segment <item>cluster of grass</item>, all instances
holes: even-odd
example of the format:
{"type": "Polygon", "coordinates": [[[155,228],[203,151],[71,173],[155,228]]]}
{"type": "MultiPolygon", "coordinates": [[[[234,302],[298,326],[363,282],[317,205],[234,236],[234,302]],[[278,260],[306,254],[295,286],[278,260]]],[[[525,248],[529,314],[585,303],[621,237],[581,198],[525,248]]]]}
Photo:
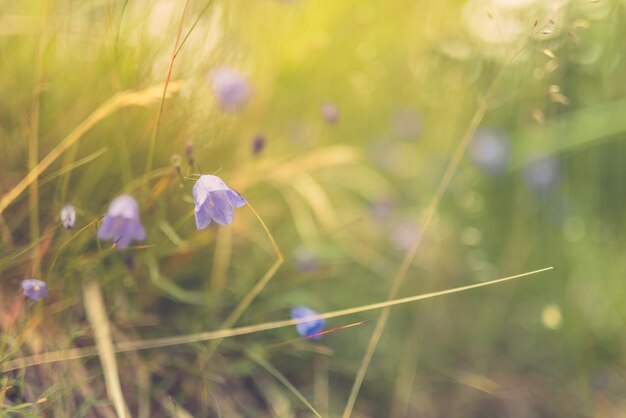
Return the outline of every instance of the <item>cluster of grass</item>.
{"type": "Polygon", "coordinates": [[[344,417],[525,417],[618,416],[626,406],[624,277],[625,151],[626,112],[624,2],[616,0],[526,1],[311,1],[307,0],[161,1],[0,0],[0,275],[0,411],[5,416],[344,417]],[[251,204],[236,211],[233,225],[195,229],[191,188],[200,173],[219,175],[251,204]],[[137,199],[148,238],[123,252],[95,238],[98,225],[113,197],[128,193],[137,199]],[[222,110],[210,83],[212,70],[232,67],[249,78],[252,94],[247,106],[236,112],[222,110]],[[549,266],[555,269],[533,278],[372,311],[366,306],[386,300],[476,284],[549,266]],[[368,320],[313,340],[300,339],[288,317],[295,304],[328,313],[328,329],[368,320]],[[27,277],[46,281],[50,296],[37,304],[21,296],[20,282],[27,277]],[[67,202],[77,207],[75,229],[62,229],[58,213],[67,202]],[[320,110],[327,102],[338,106],[340,119],[330,124],[320,110]],[[497,137],[495,145],[480,148],[480,137],[497,137]],[[264,149],[254,153],[254,139],[263,135],[264,149]],[[349,316],[333,311],[362,306],[349,316]]]}

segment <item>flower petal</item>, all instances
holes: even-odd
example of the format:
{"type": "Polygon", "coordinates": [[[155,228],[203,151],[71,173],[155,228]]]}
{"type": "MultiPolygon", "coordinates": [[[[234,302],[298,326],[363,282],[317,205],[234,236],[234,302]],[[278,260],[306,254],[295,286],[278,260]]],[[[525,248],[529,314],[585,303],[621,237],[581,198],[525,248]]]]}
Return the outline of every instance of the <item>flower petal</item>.
{"type": "Polygon", "coordinates": [[[125,249],[129,247],[131,242],[133,238],[130,234],[125,234],[127,235],[122,235],[120,236],[116,239],[114,241],[115,244],[118,249],[125,249]]]}
{"type": "Polygon", "coordinates": [[[217,223],[223,225],[228,225],[232,223],[234,216],[234,208],[230,201],[227,191],[216,191],[211,193],[204,205],[210,217],[217,223]]]}
{"type": "Polygon", "coordinates": [[[110,240],[112,237],[112,230],[114,218],[108,215],[104,215],[106,216],[103,218],[103,222],[102,224],[98,230],[97,235],[98,239],[103,240],[110,240]]]}
{"type": "Polygon", "coordinates": [[[137,202],[132,196],[128,195],[121,195],[112,201],[109,207],[108,215],[115,217],[122,217],[122,218],[139,220],[139,210],[137,202]]]}
{"type": "Polygon", "coordinates": [[[231,189],[230,189],[226,191],[228,198],[230,202],[233,207],[238,208],[244,206],[247,202],[240,194],[235,191],[231,189]]]}
{"type": "Polygon", "coordinates": [[[136,221],[133,226],[134,233],[133,234],[133,239],[137,241],[141,241],[145,240],[146,236],[145,230],[141,223],[138,221],[136,221]]]}
{"type": "Polygon", "coordinates": [[[202,175],[196,182],[193,187],[192,191],[194,200],[196,207],[202,206],[207,199],[210,193],[214,191],[221,190],[229,190],[228,186],[217,176],[213,175],[202,175]]]}
{"type": "Polygon", "coordinates": [[[194,212],[194,213],[196,224],[197,229],[200,230],[206,228],[211,222],[211,218],[208,212],[204,206],[203,206],[198,209],[198,207],[194,212]]]}

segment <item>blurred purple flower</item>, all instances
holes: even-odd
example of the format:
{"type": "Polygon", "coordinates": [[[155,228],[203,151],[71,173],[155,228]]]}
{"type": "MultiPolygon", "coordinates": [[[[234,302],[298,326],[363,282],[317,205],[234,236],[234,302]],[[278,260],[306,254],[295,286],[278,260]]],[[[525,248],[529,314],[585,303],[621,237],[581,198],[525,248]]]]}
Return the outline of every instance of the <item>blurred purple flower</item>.
{"type": "Polygon", "coordinates": [[[529,188],[536,193],[541,194],[546,193],[558,185],[561,179],[561,167],[559,161],[555,158],[551,156],[546,156],[535,160],[528,164],[524,169],[524,178],[529,188]]]}
{"type": "Polygon", "coordinates": [[[379,222],[383,222],[389,219],[393,213],[395,207],[395,203],[391,198],[387,197],[381,197],[371,202],[371,206],[370,208],[372,217],[379,222]]]}
{"type": "Polygon", "coordinates": [[[292,252],[292,256],[295,263],[296,267],[300,272],[305,273],[312,273],[319,269],[321,265],[320,260],[316,252],[307,247],[298,247],[292,252]]]}
{"type": "Polygon", "coordinates": [[[326,103],[322,105],[321,112],[323,119],[329,124],[333,124],[337,122],[339,118],[339,109],[335,104],[331,103],[326,103]]]}
{"type": "Polygon", "coordinates": [[[304,306],[297,306],[291,309],[291,317],[296,320],[310,317],[313,320],[296,324],[296,328],[298,333],[301,337],[314,339],[315,340],[319,340],[321,336],[316,334],[322,332],[326,324],[326,319],[319,317],[318,313],[304,306]]]}
{"type": "Polygon", "coordinates": [[[76,212],[74,206],[70,204],[66,204],[61,210],[60,215],[61,222],[64,228],[68,229],[72,229],[74,227],[76,219],[76,212]]]}
{"type": "Polygon", "coordinates": [[[506,169],[509,159],[509,139],[504,133],[491,129],[479,129],[476,132],[469,145],[468,153],[470,158],[483,170],[490,175],[496,175],[501,173],[506,169]]]}
{"type": "Polygon", "coordinates": [[[398,223],[394,228],[392,232],[391,239],[393,246],[398,249],[406,251],[410,248],[418,237],[420,233],[420,228],[418,223],[412,220],[405,220],[398,223]]]}
{"type": "Polygon", "coordinates": [[[409,108],[403,108],[398,110],[391,116],[391,125],[393,130],[400,138],[408,140],[416,140],[422,129],[422,118],[418,112],[409,108]]]}
{"type": "Polygon", "coordinates": [[[221,225],[228,225],[232,223],[235,209],[246,204],[246,200],[235,191],[231,189],[218,177],[214,175],[202,175],[195,183],[193,189],[193,195],[195,206],[194,212],[197,229],[204,229],[210,224],[212,220],[221,225]]]}
{"type": "Polygon", "coordinates": [[[143,241],[146,235],[140,220],[138,204],[134,198],[128,195],[121,195],[112,201],[109,207],[108,211],[103,220],[103,224],[99,229],[97,234],[98,239],[111,241],[120,249],[128,248],[132,240],[143,241]]]}
{"type": "Polygon", "coordinates": [[[234,69],[226,67],[222,67],[214,70],[211,74],[211,79],[212,87],[217,97],[218,104],[223,110],[230,111],[238,111],[246,105],[251,95],[251,88],[248,79],[238,71],[234,69]]]}
{"type": "Polygon", "coordinates": [[[36,302],[42,298],[48,297],[48,291],[46,283],[40,280],[36,279],[26,279],[22,281],[21,286],[23,290],[23,294],[29,299],[36,302]]]}
{"type": "Polygon", "coordinates": [[[254,137],[252,144],[252,152],[254,156],[258,155],[262,152],[265,147],[266,143],[265,137],[264,136],[259,134],[254,137]]]}

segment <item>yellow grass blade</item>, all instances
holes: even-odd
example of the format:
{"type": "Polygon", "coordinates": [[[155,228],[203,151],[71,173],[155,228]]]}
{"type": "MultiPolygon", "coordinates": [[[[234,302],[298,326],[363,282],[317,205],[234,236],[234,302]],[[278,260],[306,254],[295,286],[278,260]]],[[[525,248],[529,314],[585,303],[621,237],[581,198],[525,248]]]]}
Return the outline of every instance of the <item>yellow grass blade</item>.
{"type": "MultiPolygon", "coordinates": [[[[271,244],[276,256],[276,260],[256,284],[244,297],[224,321],[220,328],[223,329],[229,329],[236,323],[254,300],[261,292],[273,277],[284,261],[282,253],[269,229],[261,217],[251,204],[248,201],[247,205],[260,222],[270,240],[271,244]]],[[[209,349],[205,359],[210,358],[220,344],[221,340],[219,338],[209,349]]]]}
{"type": "Polygon", "coordinates": [[[98,354],[104,374],[107,394],[114,406],[118,417],[123,418],[130,417],[127,406],[123,397],[115,354],[114,346],[112,342],[110,328],[99,284],[93,278],[83,285],[84,300],[84,304],[87,316],[93,330],[98,354]]]}
{"type": "MultiPolygon", "coordinates": [[[[161,84],[138,91],[126,91],[117,93],[110,99],[101,105],[71,132],[38,163],[29,172],[21,181],[0,199],[0,214],[28,187],[66,151],[81,139],[83,135],[96,125],[99,122],[119,110],[131,106],[147,106],[157,101],[162,97],[163,89],[163,84],[161,84]]],[[[169,83],[169,94],[179,91],[183,85],[183,81],[175,81],[169,83]]]]}
{"type": "MultiPolygon", "coordinates": [[[[120,353],[206,341],[217,340],[291,326],[322,317],[327,319],[382,309],[387,307],[394,306],[471,290],[534,275],[551,270],[555,267],[548,267],[540,269],[489,281],[438,291],[422,294],[350,308],[320,314],[312,318],[291,319],[275,321],[229,329],[225,329],[178,336],[158,338],[146,340],[122,342],[115,345],[115,352],[120,353]]],[[[12,360],[0,365],[0,371],[5,372],[41,364],[78,359],[93,356],[97,354],[95,347],[65,350],[43,353],[12,360]]]]}

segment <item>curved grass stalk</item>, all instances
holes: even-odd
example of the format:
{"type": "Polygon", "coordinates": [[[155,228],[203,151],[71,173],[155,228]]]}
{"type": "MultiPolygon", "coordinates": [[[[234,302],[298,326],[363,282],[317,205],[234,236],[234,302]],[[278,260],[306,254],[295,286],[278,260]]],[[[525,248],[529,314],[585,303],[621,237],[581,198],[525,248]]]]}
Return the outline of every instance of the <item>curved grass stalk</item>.
{"type": "MultiPolygon", "coordinates": [[[[280,320],[258,324],[178,336],[158,338],[147,340],[120,342],[114,346],[114,352],[119,353],[158,348],[207,341],[218,340],[291,326],[301,323],[320,318],[328,319],[387,308],[404,304],[443,296],[489,286],[542,273],[553,269],[555,267],[547,267],[531,271],[484,282],[391,300],[319,314],[314,318],[308,318],[280,320]]],[[[16,359],[0,364],[0,372],[5,372],[43,364],[80,359],[97,355],[96,347],[87,347],[67,350],[53,351],[16,359]]]]}
{"type": "Polygon", "coordinates": [[[165,100],[170,82],[174,64],[176,58],[178,53],[178,47],[182,32],[184,21],[189,5],[190,1],[186,0],[180,22],[174,47],[170,61],[166,78],[163,88],[161,100],[158,114],[155,129],[151,138],[148,151],[145,171],[144,174],[149,173],[152,169],[153,161],[159,134],[162,117],[164,110],[165,100]]]}
{"type": "Polygon", "coordinates": [[[213,2],[214,1],[210,0],[201,11],[198,15],[196,19],[180,43],[175,53],[178,54],[189,37],[199,22],[204,13],[207,11],[213,2]]]}
{"type": "MultiPolygon", "coordinates": [[[[239,319],[274,276],[277,271],[284,262],[284,257],[274,238],[269,229],[261,217],[251,204],[247,202],[249,208],[260,222],[267,235],[270,240],[271,244],[276,256],[276,260],[256,284],[246,295],[224,321],[221,325],[220,329],[231,329],[239,319]]],[[[221,343],[222,339],[218,339],[210,346],[205,359],[209,359],[221,343]]]]}
{"type": "MultiPolygon", "coordinates": [[[[87,132],[102,120],[109,116],[113,113],[123,108],[133,106],[147,106],[162,97],[162,83],[139,91],[125,91],[116,93],[114,96],[102,104],[51,150],[43,159],[38,162],[18,184],[0,198],[0,214],[23,193],[25,189],[35,182],[40,176],[47,169],[66,151],[73,145],[79,141],[83,136],[87,132]]],[[[175,92],[181,89],[183,83],[180,81],[169,82],[169,93],[175,92]]]]}

